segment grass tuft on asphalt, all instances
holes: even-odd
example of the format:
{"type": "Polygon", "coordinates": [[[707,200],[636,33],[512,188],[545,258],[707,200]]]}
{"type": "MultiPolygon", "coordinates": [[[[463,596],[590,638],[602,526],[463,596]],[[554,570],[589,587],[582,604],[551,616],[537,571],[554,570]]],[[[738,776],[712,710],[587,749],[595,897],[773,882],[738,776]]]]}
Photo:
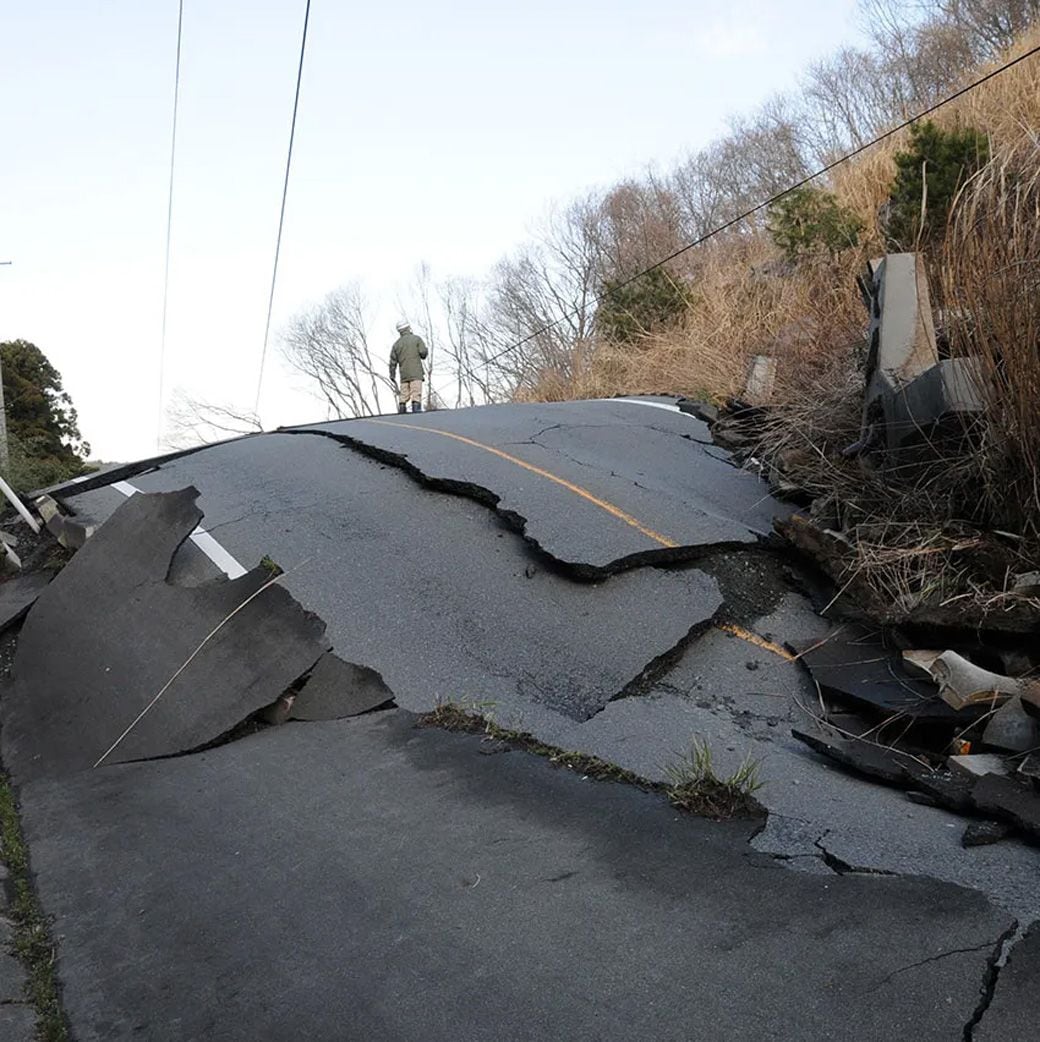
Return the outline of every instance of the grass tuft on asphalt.
{"type": "Polygon", "coordinates": [[[761,786],[758,762],[749,756],[732,775],[721,777],[715,772],[711,751],[707,743],[695,738],[688,753],[665,769],[667,783],[653,782],[631,771],[589,754],[564,750],[541,742],[529,733],[504,729],[488,717],[489,704],[468,706],[449,701],[439,704],[431,711],[419,717],[418,725],[456,732],[484,735],[488,740],[498,741],[545,758],[553,765],[574,771],[584,777],[632,785],[643,790],[665,794],[673,806],[684,812],[716,820],[765,816],[765,811],[753,795],[761,786]]]}

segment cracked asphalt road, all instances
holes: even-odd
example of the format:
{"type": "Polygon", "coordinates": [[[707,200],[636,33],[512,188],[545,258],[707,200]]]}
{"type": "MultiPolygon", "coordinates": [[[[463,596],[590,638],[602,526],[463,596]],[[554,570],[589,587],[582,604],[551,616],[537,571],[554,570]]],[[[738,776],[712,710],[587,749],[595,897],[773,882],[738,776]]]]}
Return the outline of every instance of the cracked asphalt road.
{"type": "MultiPolygon", "coordinates": [[[[288,591],[323,619],[336,654],[379,673],[403,710],[423,711],[446,699],[472,704],[552,745],[593,753],[656,780],[696,734],[708,739],[723,769],[750,752],[761,760],[768,821],[759,833],[679,818],[655,797],[573,779],[521,753],[483,757],[479,741],[412,731],[403,712],[334,724],[297,724],[203,754],[24,786],[22,797],[41,894],[63,937],[60,970],[77,1037],[115,1037],[140,1020],[149,1038],[847,1038],[961,1038],[967,1024],[984,1023],[989,963],[1007,929],[1037,919],[1037,851],[1014,842],[966,851],[959,846],[961,820],[832,769],[788,735],[811,714],[815,690],[800,666],[768,651],[768,644],[811,640],[820,626],[782,552],[767,541],[773,517],[788,512],[756,477],[734,468],[700,422],[658,400],[511,406],[321,425],[216,445],[142,473],[119,472],[142,492],[198,487],[204,527],[245,568],[267,554],[284,567],[288,591]],[[564,893],[559,907],[525,881],[544,871],[564,893]],[[174,977],[157,991],[154,970],[174,977]]],[[[100,522],[126,499],[97,479],[65,496],[70,507],[100,522]]],[[[189,585],[217,575],[217,567],[190,541],[176,555],[170,576],[189,585]]]]}
{"type": "Polygon", "coordinates": [[[194,756],[96,771],[70,784],[32,782],[22,800],[45,907],[55,917],[65,1004],[79,1042],[119,1039],[328,1040],[652,1039],[662,1042],[720,1039],[959,1039],[978,1002],[985,968],[1009,922],[979,895],[920,879],[796,874],[747,849],[748,826],[680,817],[660,798],[614,783],[595,784],[520,751],[483,756],[479,738],[418,729],[399,710],[330,724],[293,724],[194,756]]]}

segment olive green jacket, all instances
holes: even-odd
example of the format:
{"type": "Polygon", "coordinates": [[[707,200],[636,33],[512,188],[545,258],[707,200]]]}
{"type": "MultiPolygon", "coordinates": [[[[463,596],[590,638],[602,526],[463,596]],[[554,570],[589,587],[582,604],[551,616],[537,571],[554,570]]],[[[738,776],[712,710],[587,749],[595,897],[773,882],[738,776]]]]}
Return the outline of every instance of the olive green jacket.
{"type": "Polygon", "coordinates": [[[428,351],[422,339],[414,333],[406,332],[401,335],[393,345],[390,356],[389,367],[391,381],[396,381],[398,367],[400,371],[400,378],[402,382],[424,379],[424,369],[421,361],[427,357],[428,351]]]}

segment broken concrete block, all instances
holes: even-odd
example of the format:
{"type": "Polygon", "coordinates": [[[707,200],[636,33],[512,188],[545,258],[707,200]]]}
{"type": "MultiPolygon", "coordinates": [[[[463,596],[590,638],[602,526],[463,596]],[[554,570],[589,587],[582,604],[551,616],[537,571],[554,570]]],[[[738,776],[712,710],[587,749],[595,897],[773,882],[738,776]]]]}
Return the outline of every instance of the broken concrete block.
{"type": "Polygon", "coordinates": [[[219,579],[196,586],[180,586],[167,579],[172,557],[201,519],[194,487],[176,492],[138,495],[128,498],[40,594],[21,631],[13,667],[13,682],[5,697],[2,759],[18,780],[76,771],[96,765],[186,752],[214,740],[275,699],[316,662],[327,648],[322,621],[304,609],[260,566],[235,580],[219,579]]]}
{"type": "Polygon", "coordinates": [[[965,829],[961,839],[961,845],[966,848],[992,844],[1000,841],[1007,837],[1012,830],[1010,825],[1005,822],[989,820],[971,821],[965,829]]]}
{"type": "Polygon", "coordinates": [[[969,754],[967,755],[952,755],[947,758],[947,762],[951,769],[976,777],[980,777],[990,774],[1006,775],[1008,771],[1007,765],[1003,757],[993,754],[969,754]]]}
{"type": "Polygon", "coordinates": [[[902,652],[902,662],[904,670],[908,675],[925,679],[932,679],[931,668],[937,658],[943,653],[939,650],[910,649],[902,652]]]}
{"type": "Polygon", "coordinates": [[[48,530],[60,544],[67,549],[74,550],[80,549],[94,532],[94,525],[85,524],[63,514],[54,499],[48,495],[42,495],[35,500],[35,505],[48,530]]]}
{"type": "Polygon", "coordinates": [[[744,392],[744,398],[755,403],[768,401],[772,396],[775,384],[777,368],[777,358],[764,355],[756,355],[751,360],[748,376],[744,392]]]}
{"type": "Polygon", "coordinates": [[[984,703],[990,705],[1000,704],[1015,694],[1027,697],[1029,682],[994,673],[977,666],[959,654],[949,650],[941,652],[907,650],[902,653],[903,663],[909,668],[926,672],[938,686],[940,697],[955,710],[984,703]]]}
{"type": "Polygon", "coordinates": [[[984,409],[976,360],[961,358],[941,360],[938,354],[926,271],[919,253],[891,254],[869,266],[869,277],[865,285],[871,317],[866,390],[862,426],[864,443],[867,432],[883,430],[888,451],[896,451],[908,444],[933,440],[948,420],[969,418],[984,409]]]}
{"type": "Polygon", "coordinates": [[[1016,753],[1024,752],[1040,747],[1040,721],[1025,711],[1020,696],[1013,696],[992,715],[983,732],[982,741],[988,746],[1016,753]]]}

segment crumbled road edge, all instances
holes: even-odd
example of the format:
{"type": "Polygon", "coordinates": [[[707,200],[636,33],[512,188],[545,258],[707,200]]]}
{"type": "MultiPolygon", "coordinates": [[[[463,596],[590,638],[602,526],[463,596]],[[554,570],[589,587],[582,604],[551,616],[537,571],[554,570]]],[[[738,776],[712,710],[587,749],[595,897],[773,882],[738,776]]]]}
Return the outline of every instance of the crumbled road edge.
{"type": "Polygon", "coordinates": [[[27,978],[25,986],[26,997],[37,1013],[36,1038],[41,1042],[68,1042],[70,1037],[67,1021],[61,1005],[55,968],[56,950],[50,934],[50,925],[40,906],[32,883],[28,851],[22,832],[17,803],[9,778],[0,771],[0,859],[7,867],[10,877],[8,881],[10,904],[7,910],[14,925],[14,951],[25,967],[27,978]]]}

